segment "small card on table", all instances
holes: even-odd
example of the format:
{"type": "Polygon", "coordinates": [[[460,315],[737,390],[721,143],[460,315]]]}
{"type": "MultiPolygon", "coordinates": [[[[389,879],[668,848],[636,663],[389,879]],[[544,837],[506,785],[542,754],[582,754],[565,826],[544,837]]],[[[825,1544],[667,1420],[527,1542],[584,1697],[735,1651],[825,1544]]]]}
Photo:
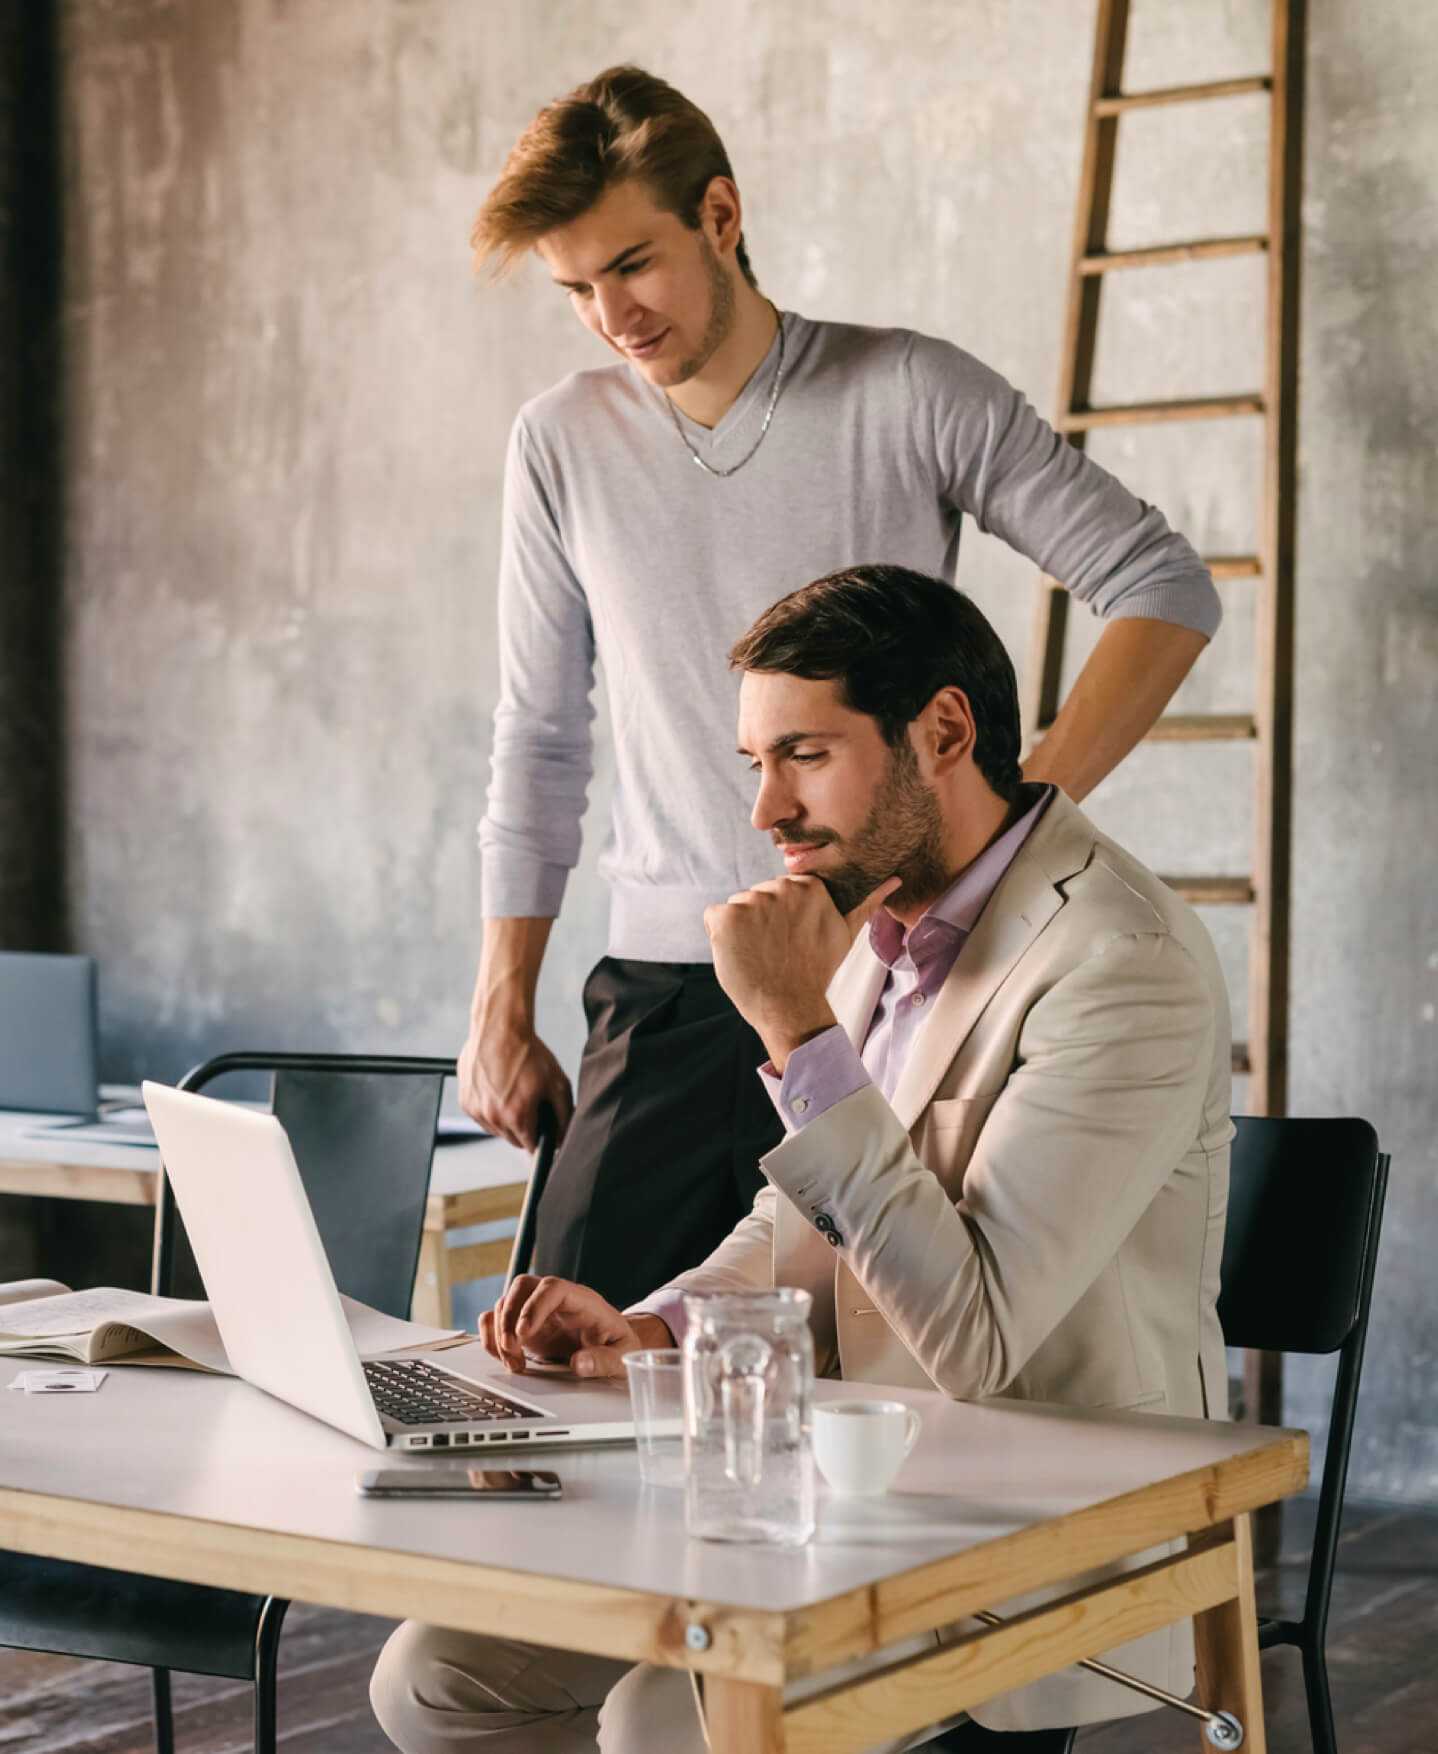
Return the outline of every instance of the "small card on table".
{"type": "Polygon", "coordinates": [[[35,1393],[96,1392],[109,1373],[103,1369],[71,1368],[51,1368],[47,1369],[31,1369],[20,1372],[9,1385],[11,1389],[35,1393]]]}

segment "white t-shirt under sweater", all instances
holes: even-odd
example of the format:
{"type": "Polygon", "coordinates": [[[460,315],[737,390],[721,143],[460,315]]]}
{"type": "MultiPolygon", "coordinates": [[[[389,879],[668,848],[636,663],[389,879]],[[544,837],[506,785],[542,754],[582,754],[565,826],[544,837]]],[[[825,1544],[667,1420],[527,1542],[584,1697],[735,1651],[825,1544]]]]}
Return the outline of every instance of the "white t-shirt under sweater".
{"type": "MultiPolygon", "coordinates": [[[[580,847],[580,825],[590,773],[594,657],[602,659],[617,755],[612,820],[600,867],[612,890],[609,954],[646,961],[710,961],[703,908],[783,870],[772,843],[749,824],[754,781],[735,751],[738,682],[725,657],[732,644],[777,598],[839,567],[885,562],[953,579],[964,515],[1002,538],[1103,617],[1155,617],[1212,635],[1221,619],[1217,595],[1202,561],[1157,511],[1057,435],[1002,377],[953,344],[911,332],[820,322],[784,314],[784,379],[770,428],[754,456],[733,476],[718,479],[696,466],[659,391],[623,362],[574,374],[523,407],[513,428],[507,460],[500,586],[501,697],[495,716],[491,790],[480,829],[485,917],[555,916],[580,847]]],[[[713,431],[679,416],[691,446],[716,467],[728,467],[755,443],[779,361],[779,338],[713,431]]]]}

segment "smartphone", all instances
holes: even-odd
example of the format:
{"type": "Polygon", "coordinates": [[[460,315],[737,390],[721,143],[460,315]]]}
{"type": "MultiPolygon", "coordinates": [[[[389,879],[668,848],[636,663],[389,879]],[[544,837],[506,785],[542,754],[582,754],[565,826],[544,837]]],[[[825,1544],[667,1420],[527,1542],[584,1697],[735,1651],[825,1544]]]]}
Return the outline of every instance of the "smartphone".
{"type": "Polygon", "coordinates": [[[364,1497],[433,1499],[497,1499],[516,1500],[559,1499],[563,1493],[558,1474],[544,1470],[471,1467],[422,1468],[366,1471],[356,1476],[357,1491],[364,1497]]]}

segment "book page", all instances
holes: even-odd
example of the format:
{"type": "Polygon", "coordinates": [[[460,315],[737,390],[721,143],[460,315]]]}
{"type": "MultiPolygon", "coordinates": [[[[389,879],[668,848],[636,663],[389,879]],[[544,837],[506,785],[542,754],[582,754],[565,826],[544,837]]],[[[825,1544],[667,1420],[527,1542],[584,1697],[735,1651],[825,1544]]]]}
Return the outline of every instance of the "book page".
{"type": "Polygon", "coordinates": [[[173,1301],[118,1288],[101,1287],[75,1292],[62,1290],[6,1304],[0,1310],[0,1339],[86,1335],[104,1321],[128,1322],[173,1301]]]}
{"type": "Polygon", "coordinates": [[[340,1303],[361,1361],[375,1360],[387,1354],[404,1350],[437,1347],[456,1338],[466,1338],[456,1330],[437,1328],[393,1317],[340,1293],[340,1303]]]}
{"type": "Polygon", "coordinates": [[[46,1350],[91,1362],[118,1362],[127,1354],[159,1344],[207,1369],[233,1375],[208,1302],[167,1298],[111,1287],[101,1287],[36,1298],[0,1307],[0,1354],[42,1355],[46,1350]]]}
{"type": "MultiPolygon", "coordinates": [[[[234,1375],[209,1302],[161,1297],[114,1288],[102,1288],[38,1297],[0,1307],[0,1354],[65,1355],[86,1362],[123,1362],[125,1355],[159,1346],[206,1370],[234,1375]]],[[[455,1330],[444,1330],[395,1318],[342,1295],[343,1310],[361,1359],[372,1359],[403,1350],[427,1349],[465,1338],[455,1330]]]]}
{"type": "MultiPolygon", "coordinates": [[[[70,1292],[69,1287],[57,1281],[41,1278],[36,1278],[0,1283],[0,1307],[19,1302],[23,1302],[70,1292]]],[[[3,1318],[0,1318],[0,1327],[3,1327],[3,1318]]]]}

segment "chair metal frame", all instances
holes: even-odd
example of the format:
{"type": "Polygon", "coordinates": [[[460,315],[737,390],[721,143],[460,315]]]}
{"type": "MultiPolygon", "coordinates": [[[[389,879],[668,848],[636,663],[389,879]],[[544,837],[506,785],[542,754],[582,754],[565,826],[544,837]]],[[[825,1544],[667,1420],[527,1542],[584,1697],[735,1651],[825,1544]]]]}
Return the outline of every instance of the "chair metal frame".
{"type": "MultiPolygon", "coordinates": [[[[1318,1500],[1318,1509],[1303,1611],[1299,1619],[1259,1618],[1259,1649],[1291,1645],[1300,1651],[1314,1754],[1338,1754],[1326,1655],[1326,1639],[1332,1587],[1381,1234],[1390,1163],[1390,1155],[1377,1150],[1366,1210],[1354,1312],[1350,1327],[1340,1346],[1318,1500]]],[[[1240,1336],[1229,1343],[1244,1344],[1240,1336]]]]}

